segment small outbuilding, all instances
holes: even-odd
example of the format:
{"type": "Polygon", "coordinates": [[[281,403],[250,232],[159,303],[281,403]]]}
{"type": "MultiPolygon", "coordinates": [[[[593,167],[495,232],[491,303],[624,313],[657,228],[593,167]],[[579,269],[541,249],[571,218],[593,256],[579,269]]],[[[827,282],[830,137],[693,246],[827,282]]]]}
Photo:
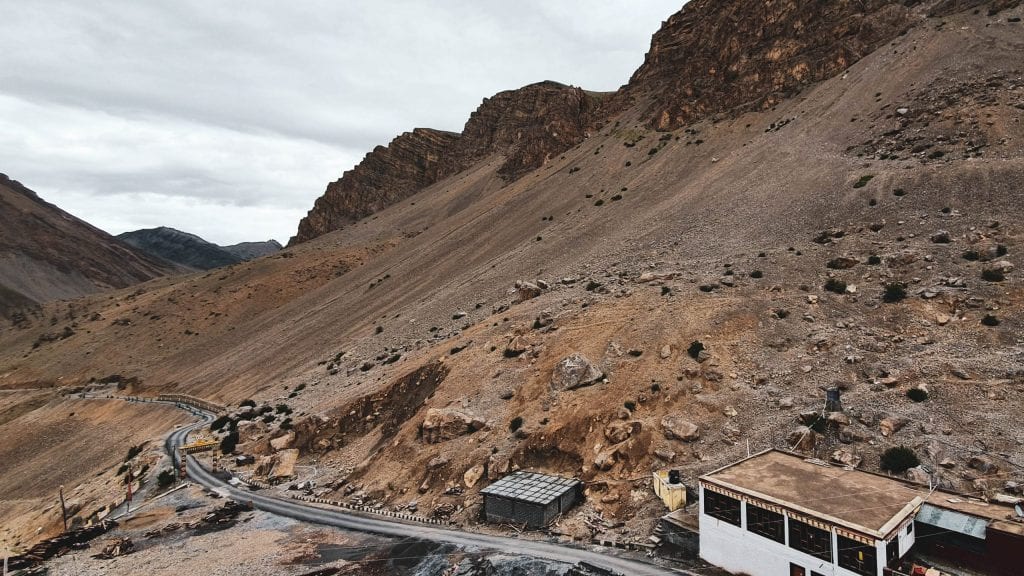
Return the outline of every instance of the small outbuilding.
{"type": "Polygon", "coordinates": [[[481,491],[484,497],[484,513],[488,522],[524,525],[532,529],[544,527],[560,515],[572,508],[582,497],[582,483],[575,479],[530,472],[518,471],[495,482],[481,491]]]}

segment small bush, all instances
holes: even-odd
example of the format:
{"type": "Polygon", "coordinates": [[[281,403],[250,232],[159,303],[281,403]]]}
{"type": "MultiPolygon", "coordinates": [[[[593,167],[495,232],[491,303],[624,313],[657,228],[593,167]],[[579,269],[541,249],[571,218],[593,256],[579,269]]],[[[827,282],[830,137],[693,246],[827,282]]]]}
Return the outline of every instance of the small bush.
{"type": "Polygon", "coordinates": [[[895,188],[893,192],[894,196],[898,197],[902,197],[906,194],[905,190],[901,188],[895,188]]]}
{"type": "Polygon", "coordinates": [[[130,447],[125,458],[124,457],[124,462],[128,462],[140,453],[141,453],[144,447],[144,443],[139,445],[130,447]]]}
{"type": "Polygon", "coordinates": [[[874,177],[874,175],[863,175],[855,184],[854,182],[853,188],[861,188],[867,185],[867,183],[871,181],[874,177]]]}
{"type": "Polygon", "coordinates": [[[882,298],[884,302],[893,303],[900,301],[906,298],[906,285],[900,282],[892,282],[885,285],[882,298]]]}
{"type": "Polygon", "coordinates": [[[913,450],[905,446],[901,446],[887,449],[882,455],[880,465],[881,469],[895,473],[901,473],[920,464],[920,460],[913,450]]]}
{"type": "Polygon", "coordinates": [[[981,319],[981,324],[990,327],[994,327],[1000,325],[1000,320],[995,316],[991,314],[987,314],[981,319]]]}
{"type": "Polygon", "coordinates": [[[510,421],[509,426],[509,431],[514,433],[519,430],[522,426],[524,422],[523,418],[521,416],[517,416],[510,421]]]}
{"type": "Polygon", "coordinates": [[[220,430],[232,420],[228,415],[221,415],[213,421],[210,425],[210,431],[216,431],[220,430]]]}
{"type": "Polygon", "coordinates": [[[239,435],[237,430],[233,430],[221,440],[220,447],[222,454],[229,454],[233,453],[239,439],[239,435]]]}
{"type": "Polygon", "coordinates": [[[700,352],[705,351],[705,347],[702,342],[698,341],[693,341],[690,345],[687,350],[688,355],[695,360],[699,358],[700,352]]]}
{"type": "Polygon", "coordinates": [[[245,399],[247,400],[243,400],[240,404],[241,407],[246,407],[246,406],[255,408],[257,404],[254,400],[250,399],[245,399]]]}
{"type": "Polygon", "coordinates": [[[626,401],[623,406],[631,412],[635,411],[636,407],[636,403],[633,401],[626,401]]]}
{"type": "Polygon", "coordinates": [[[618,201],[622,199],[624,197],[620,194],[615,194],[617,195],[613,195],[610,199],[612,201],[618,201]]]}
{"type": "Polygon", "coordinates": [[[667,296],[671,294],[671,288],[667,286],[662,286],[661,289],[661,295],[663,296],[667,296]]]}
{"type": "Polygon", "coordinates": [[[763,272],[760,270],[752,270],[749,275],[751,278],[758,279],[763,278],[763,272]]]}
{"type": "Polygon", "coordinates": [[[993,268],[991,269],[986,268],[988,269],[984,269],[981,276],[983,280],[991,282],[1001,282],[1005,280],[1005,276],[1002,271],[993,268]]]}
{"type": "Polygon", "coordinates": [[[288,430],[292,429],[292,422],[291,418],[287,418],[278,426],[282,430],[288,430]]]}
{"type": "Polygon", "coordinates": [[[175,475],[172,469],[168,468],[160,472],[157,476],[157,484],[160,489],[166,488],[173,484],[175,479],[175,475]]]}
{"type": "Polygon", "coordinates": [[[834,278],[830,278],[823,286],[825,290],[839,294],[845,293],[847,285],[844,281],[834,278]]]}
{"type": "Polygon", "coordinates": [[[969,261],[977,261],[980,259],[980,255],[977,251],[973,250],[966,250],[962,255],[962,259],[969,261]]]}
{"type": "Polygon", "coordinates": [[[275,409],[278,414],[282,414],[287,415],[292,413],[294,411],[286,404],[281,403],[277,405],[275,409]]]}
{"type": "Polygon", "coordinates": [[[882,260],[878,255],[870,255],[867,259],[866,263],[869,265],[877,265],[881,264],[882,260]]]}
{"type": "Polygon", "coordinates": [[[594,203],[594,206],[598,206],[599,207],[603,205],[604,203],[604,202],[601,198],[594,203]]]}
{"type": "Polygon", "coordinates": [[[923,389],[919,388],[912,388],[906,391],[906,395],[909,399],[915,402],[922,402],[928,399],[929,395],[927,391],[923,389]]]}

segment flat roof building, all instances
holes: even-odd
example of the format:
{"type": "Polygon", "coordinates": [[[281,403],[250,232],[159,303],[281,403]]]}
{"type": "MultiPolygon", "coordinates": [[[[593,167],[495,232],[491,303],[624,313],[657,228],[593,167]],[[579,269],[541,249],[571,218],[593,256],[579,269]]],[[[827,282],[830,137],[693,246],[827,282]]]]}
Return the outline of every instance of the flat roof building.
{"type": "Polygon", "coordinates": [[[582,496],[581,483],[575,479],[529,472],[519,471],[502,478],[480,491],[484,496],[484,512],[488,522],[525,525],[529,528],[540,528],[546,526],[559,515],[569,510],[582,496]]]}
{"type": "Polygon", "coordinates": [[[914,516],[927,495],[896,480],[861,471],[836,467],[788,453],[770,450],[700,477],[700,555],[704,560],[734,572],[741,572],[754,576],[882,576],[883,569],[903,557],[915,542],[914,516]]]}

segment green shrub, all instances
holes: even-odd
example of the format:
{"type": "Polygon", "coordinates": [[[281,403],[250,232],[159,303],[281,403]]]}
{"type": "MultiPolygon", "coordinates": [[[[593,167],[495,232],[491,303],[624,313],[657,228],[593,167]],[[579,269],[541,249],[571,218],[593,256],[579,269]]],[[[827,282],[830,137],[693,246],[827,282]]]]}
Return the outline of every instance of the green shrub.
{"type": "Polygon", "coordinates": [[[279,414],[289,415],[294,411],[286,404],[277,404],[275,411],[279,414]]]}
{"type": "Polygon", "coordinates": [[[870,255],[867,259],[866,263],[869,265],[877,265],[881,264],[882,260],[878,255],[870,255]]]}
{"type": "Polygon", "coordinates": [[[920,464],[920,460],[913,450],[904,446],[890,448],[882,454],[880,465],[881,469],[895,473],[901,473],[920,464]]]}
{"type": "Polygon", "coordinates": [[[705,350],[705,347],[702,342],[698,341],[693,341],[690,345],[687,350],[688,355],[695,360],[698,359],[699,355],[701,351],[705,350]]]}
{"type": "Polygon", "coordinates": [[[213,421],[210,425],[210,431],[216,431],[220,430],[227,424],[231,421],[230,417],[227,415],[221,415],[213,421]]]}
{"type": "Polygon", "coordinates": [[[514,433],[522,427],[524,420],[521,416],[517,416],[510,421],[509,426],[509,431],[514,433]]]}
{"type": "Polygon", "coordinates": [[[631,412],[635,411],[636,407],[636,403],[633,401],[626,401],[623,406],[631,412]]]}
{"type": "Polygon", "coordinates": [[[863,175],[855,184],[854,182],[853,188],[861,188],[867,185],[867,183],[871,181],[874,177],[874,175],[863,175]]]}
{"type": "Polygon", "coordinates": [[[1005,276],[1002,271],[994,268],[990,269],[987,268],[983,270],[981,277],[985,280],[991,282],[1001,282],[1005,280],[1005,276]]]}
{"type": "Polygon", "coordinates": [[[825,290],[833,292],[839,294],[844,294],[848,285],[844,281],[834,278],[829,278],[823,286],[825,290]]]}
{"type": "Polygon", "coordinates": [[[987,314],[981,319],[981,324],[990,327],[994,327],[1000,325],[1000,320],[995,316],[991,314],[987,314]]]}
{"type": "Polygon", "coordinates": [[[912,388],[906,391],[906,395],[909,399],[915,402],[922,402],[928,399],[929,395],[927,391],[923,389],[919,388],[912,388]]]}
{"type": "Polygon", "coordinates": [[[749,273],[750,278],[757,279],[763,278],[763,272],[760,270],[754,270],[749,273]]]}
{"type": "Polygon", "coordinates": [[[173,484],[175,480],[175,475],[173,469],[168,468],[160,472],[157,476],[157,484],[160,489],[166,488],[173,484]]]}
{"type": "Polygon", "coordinates": [[[220,447],[222,454],[229,454],[233,453],[239,439],[239,435],[237,430],[233,430],[221,440],[220,447]]]}
{"type": "Polygon", "coordinates": [[[243,400],[240,404],[241,407],[249,406],[254,408],[256,407],[256,403],[254,400],[250,399],[245,399],[247,400],[243,400]]]}
{"type": "Polygon", "coordinates": [[[893,303],[900,301],[906,298],[906,284],[899,282],[893,282],[885,284],[882,298],[884,302],[893,303]]]}
{"type": "Polygon", "coordinates": [[[139,445],[130,447],[126,456],[124,459],[124,462],[127,462],[133,458],[140,453],[141,453],[144,447],[144,443],[139,445]]]}

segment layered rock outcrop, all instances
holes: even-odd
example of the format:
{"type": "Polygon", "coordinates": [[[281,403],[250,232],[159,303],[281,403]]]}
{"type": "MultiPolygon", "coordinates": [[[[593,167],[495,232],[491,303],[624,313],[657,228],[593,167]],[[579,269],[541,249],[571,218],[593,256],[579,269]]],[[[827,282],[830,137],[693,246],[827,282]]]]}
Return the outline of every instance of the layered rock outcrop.
{"type": "Polygon", "coordinates": [[[360,164],[329,185],[323,195],[300,223],[297,235],[288,244],[293,245],[341,228],[402,200],[430,185],[494,154],[501,154],[505,159],[498,173],[510,180],[541,166],[551,156],[560,153],[582,141],[594,120],[598,99],[581,89],[552,82],[543,82],[500,93],[486,99],[470,117],[461,134],[421,128],[395,138],[387,147],[379,146],[367,155],[360,164]]]}
{"type": "Polygon", "coordinates": [[[672,130],[715,113],[768,108],[812,83],[834,76],[910,27],[912,8],[921,0],[839,0],[828,2],[813,0],[789,0],[751,3],[738,0],[694,0],[667,20],[653,37],[651,47],[642,66],[636,71],[620,96],[650,95],[649,124],[656,129],[672,130]]]}

